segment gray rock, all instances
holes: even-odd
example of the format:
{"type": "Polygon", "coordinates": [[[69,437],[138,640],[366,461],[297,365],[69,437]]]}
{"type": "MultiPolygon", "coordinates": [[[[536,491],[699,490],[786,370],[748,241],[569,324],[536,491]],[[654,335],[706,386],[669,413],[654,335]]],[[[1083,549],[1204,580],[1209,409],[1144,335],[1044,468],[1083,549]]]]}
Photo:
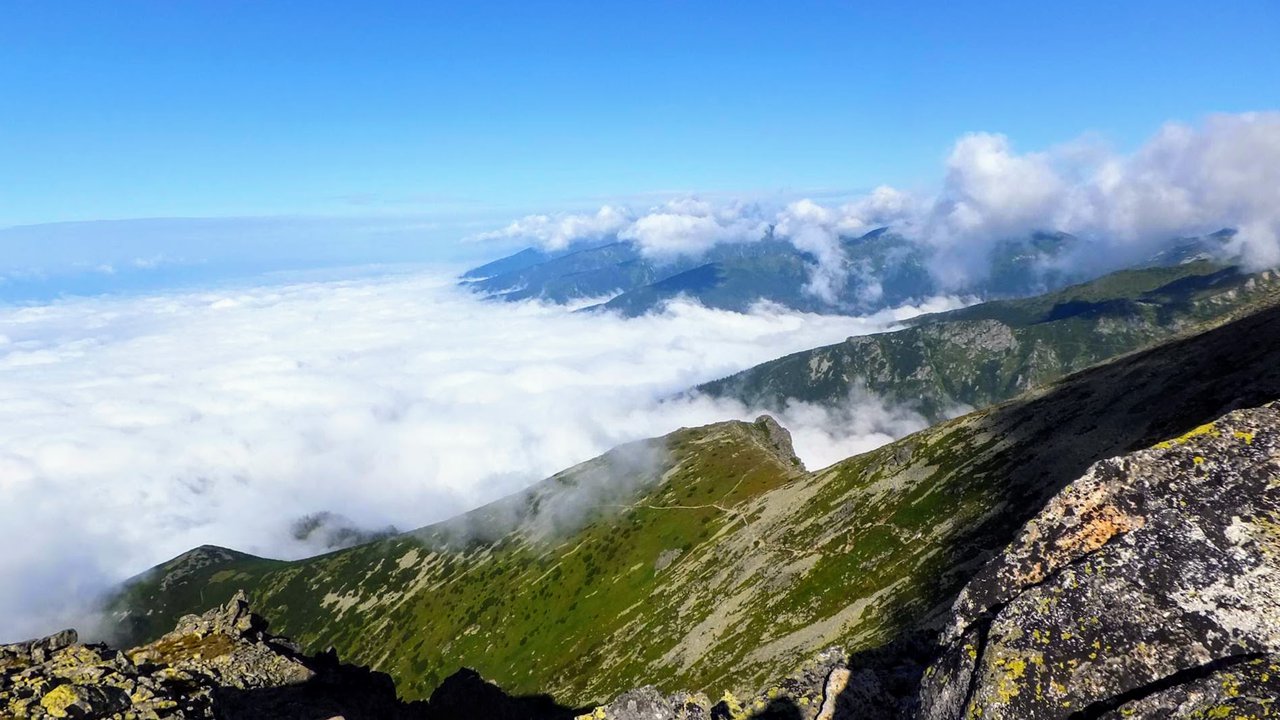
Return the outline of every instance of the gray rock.
{"type": "Polygon", "coordinates": [[[1228,699],[1221,686],[1234,683],[1234,698],[1269,694],[1274,680],[1261,660],[1280,652],[1280,405],[1236,412],[1148,450],[1097,463],[1055,497],[1006,550],[986,565],[960,593],[942,637],[947,649],[926,675],[920,694],[920,717],[932,720],[971,718],[1022,720],[1065,718],[1084,710],[1089,718],[1127,706],[1127,717],[1183,717],[1168,708],[1193,708],[1228,699]]]}
{"type": "Polygon", "coordinates": [[[395,720],[426,717],[423,705],[401,703],[388,676],[339,663],[334,655],[305,656],[294,645],[266,633],[267,622],[250,611],[246,597],[241,592],[226,605],[206,613],[184,617],[175,630],[155,642],[124,653],[100,645],[79,645],[75,631],[64,631],[42,639],[0,647],[0,718],[112,718],[116,720],[185,719],[261,720],[345,717],[349,720],[395,720]]]}
{"type": "Polygon", "coordinates": [[[606,707],[605,716],[613,720],[676,720],[677,699],[664,696],[653,687],[647,686],[622,694],[606,707]]]}

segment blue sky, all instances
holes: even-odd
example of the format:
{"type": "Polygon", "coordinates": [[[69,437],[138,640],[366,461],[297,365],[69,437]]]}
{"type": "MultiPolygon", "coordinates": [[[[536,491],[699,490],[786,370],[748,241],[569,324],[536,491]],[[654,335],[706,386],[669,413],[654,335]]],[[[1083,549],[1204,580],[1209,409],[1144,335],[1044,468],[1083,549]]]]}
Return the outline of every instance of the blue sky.
{"type": "Polygon", "coordinates": [[[1280,5],[1270,0],[1219,3],[1187,2],[956,3],[740,2],[567,3],[71,2],[8,1],[0,35],[0,226],[99,219],[287,215],[412,216],[425,237],[438,244],[525,212],[589,207],[610,199],[694,194],[851,193],[885,182],[908,188],[936,181],[943,158],[959,134],[977,130],[1006,133],[1019,149],[1037,149],[1094,132],[1121,150],[1134,147],[1168,120],[1196,121],[1208,113],[1266,109],[1280,96],[1280,5]]]}

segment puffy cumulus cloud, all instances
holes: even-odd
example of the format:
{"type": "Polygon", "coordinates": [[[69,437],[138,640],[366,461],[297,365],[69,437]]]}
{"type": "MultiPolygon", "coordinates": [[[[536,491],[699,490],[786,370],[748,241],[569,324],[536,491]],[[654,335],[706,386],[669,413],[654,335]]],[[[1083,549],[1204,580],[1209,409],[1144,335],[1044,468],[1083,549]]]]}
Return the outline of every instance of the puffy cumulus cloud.
{"type": "Polygon", "coordinates": [[[633,241],[644,255],[661,260],[684,255],[698,256],[717,244],[760,240],[767,232],[769,220],[756,205],[736,202],[718,205],[692,197],[676,198],[638,213],[628,209],[605,205],[593,214],[530,215],[519,219],[501,229],[476,235],[471,239],[481,241],[518,239],[533,243],[546,250],[562,250],[577,242],[602,240],[613,236],[633,241]]]}
{"type": "Polygon", "coordinates": [[[948,157],[943,192],[935,210],[948,229],[962,235],[978,229],[987,234],[1009,235],[1023,232],[1050,217],[1064,188],[1047,155],[1038,153],[1015,154],[1006,136],[987,133],[972,133],[960,139],[948,157]]]}
{"type": "Polygon", "coordinates": [[[769,227],[769,221],[756,205],[736,203],[719,206],[695,199],[678,199],[650,210],[620,233],[620,237],[635,241],[643,254],[660,259],[676,257],[682,255],[699,256],[718,244],[755,241],[764,237],[769,227]]]}
{"type": "Polygon", "coordinates": [[[634,220],[629,210],[606,205],[593,214],[582,214],[564,213],[552,215],[543,214],[529,215],[514,221],[505,227],[498,230],[477,234],[473,239],[481,241],[508,239],[517,239],[535,243],[544,249],[552,251],[563,250],[575,242],[604,239],[617,234],[634,220]]]}
{"type": "Polygon", "coordinates": [[[942,189],[919,224],[923,239],[938,250],[932,265],[935,277],[947,287],[961,287],[985,271],[988,253],[996,242],[1044,228],[1053,215],[1065,187],[1048,154],[1039,153],[1016,154],[1007,136],[989,133],[971,133],[957,141],[947,159],[942,189]]]}
{"type": "Polygon", "coordinates": [[[1280,265],[1280,112],[1212,115],[1200,127],[1170,122],[1132,156],[1105,158],[1087,182],[1066,194],[1056,222],[1065,229],[1078,229],[1110,238],[1139,252],[1146,252],[1173,237],[1208,233],[1227,226],[1238,230],[1233,246],[1253,268],[1280,265]]]}
{"type": "MultiPolygon", "coordinates": [[[[74,614],[107,585],[199,544],[214,543],[272,556],[293,557],[325,549],[337,534],[421,526],[501,496],[624,442],[733,417],[752,419],[755,409],[705,398],[671,399],[689,386],[794,351],[885,328],[917,312],[945,309],[947,301],[860,318],[804,315],[763,307],[751,314],[725,313],[678,301],[659,314],[628,320],[535,303],[482,303],[444,274],[418,273],[134,297],[65,300],[38,306],[0,309],[0,547],[0,639],[10,640],[85,621],[74,614]],[[322,530],[301,533],[320,517],[322,530]]],[[[811,467],[915,429],[919,420],[857,398],[844,415],[798,405],[783,415],[811,467]]]]}
{"type": "Polygon", "coordinates": [[[914,202],[909,195],[888,186],[880,186],[865,196],[839,207],[829,208],[806,198],[791,203],[778,213],[774,230],[776,237],[788,240],[797,248],[815,259],[805,290],[833,306],[839,304],[841,294],[851,273],[858,272],[862,277],[860,300],[872,302],[879,298],[880,284],[868,268],[855,267],[850,264],[841,243],[841,237],[857,236],[876,228],[909,219],[914,202]]]}
{"type": "Polygon", "coordinates": [[[1280,264],[1280,112],[1209,116],[1200,126],[1168,123],[1133,154],[1108,153],[1084,142],[1074,142],[1043,152],[1016,153],[1006,137],[978,132],[959,139],[949,156],[943,188],[919,222],[918,237],[939,249],[934,270],[946,286],[958,286],[981,274],[993,244],[1040,230],[1070,232],[1086,241],[1065,263],[1090,271],[1104,271],[1147,257],[1181,237],[1203,235],[1227,227],[1238,230],[1231,249],[1255,269],[1280,264]]]}
{"type": "MultiPolygon", "coordinates": [[[[1280,264],[1280,111],[1210,116],[1198,125],[1169,123],[1132,154],[1113,153],[1091,138],[1077,139],[1040,151],[1018,151],[1010,137],[979,131],[959,138],[951,148],[934,192],[914,193],[883,186],[843,204],[825,205],[806,198],[773,208],[731,203],[717,206],[699,200],[678,200],[636,214],[604,208],[597,215],[526,218],[499,232],[500,237],[557,238],[556,243],[595,237],[598,226],[635,241],[650,256],[696,255],[719,243],[757,240],[771,224],[776,234],[815,258],[808,290],[833,304],[850,272],[838,240],[887,225],[930,248],[933,254],[932,271],[944,288],[965,288],[986,275],[991,250],[1002,241],[1025,238],[1035,231],[1064,231],[1084,240],[1074,255],[1059,259],[1066,268],[1099,273],[1148,257],[1178,238],[1206,234],[1228,226],[1239,231],[1230,249],[1255,268],[1280,264]]],[[[859,284],[873,294],[875,282],[859,284]]]]}
{"type": "Polygon", "coordinates": [[[862,233],[881,227],[893,225],[902,225],[912,220],[918,211],[919,200],[911,194],[883,184],[867,194],[841,206],[841,214],[840,229],[851,234],[862,233]]]}

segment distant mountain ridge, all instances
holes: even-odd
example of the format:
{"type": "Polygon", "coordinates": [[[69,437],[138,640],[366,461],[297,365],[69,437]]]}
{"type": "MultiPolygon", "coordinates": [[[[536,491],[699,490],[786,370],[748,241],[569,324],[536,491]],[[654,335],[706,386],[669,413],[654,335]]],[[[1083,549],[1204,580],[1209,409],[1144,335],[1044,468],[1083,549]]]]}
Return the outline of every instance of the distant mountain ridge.
{"type": "Polygon", "coordinates": [[[1207,260],[1191,260],[1180,264],[1119,271],[1092,281],[1029,298],[993,301],[957,310],[909,319],[902,330],[848,338],[841,343],[798,352],[696,387],[693,392],[721,398],[733,398],[749,406],[781,412],[791,400],[835,406],[848,403],[851,393],[864,389],[891,402],[909,406],[936,422],[956,413],[957,408],[981,408],[1115,356],[1161,341],[1202,324],[1249,311],[1280,296],[1280,274],[1272,270],[1251,274],[1207,260]]]}
{"type": "MultiPolygon", "coordinates": [[[[762,300],[802,312],[857,314],[920,301],[944,291],[929,269],[933,251],[929,246],[909,239],[885,226],[859,236],[838,238],[839,257],[822,260],[770,231],[754,242],[720,243],[701,253],[665,258],[648,257],[636,243],[615,238],[600,242],[576,244],[555,252],[529,248],[470,270],[461,276],[462,285],[486,296],[507,301],[538,299],[558,304],[608,298],[594,307],[632,317],[652,311],[681,295],[713,308],[744,312],[762,300]]],[[[1078,239],[1066,233],[1041,232],[996,243],[968,286],[944,288],[949,292],[988,298],[1017,297],[1048,291],[1090,278],[1086,271],[1071,268],[1064,259],[1081,247],[1078,239]]],[[[1219,256],[1233,231],[1225,230],[1212,235],[1178,240],[1149,260],[1151,265],[1167,265],[1219,256]]]]}
{"type": "MultiPolygon", "coordinates": [[[[486,295],[506,301],[537,299],[560,303],[603,297],[611,298],[597,307],[630,316],[642,315],[681,295],[693,298],[709,307],[744,312],[757,302],[765,301],[805,312],[863,312],[936,295],[937,288],[927,268],[927,255],[922,247],[883,227],[864,235],[839,239],[843,258],[837,267],[820,268],[817,257],[770,233],[755,242],[721,243],[703,253],[660,260],[645,256],[634,242],[618,241],[574,247],[555,254],[530,248],[468,271],[461,278],[463,285],[486,295]],[[829,273],[832,297],[814,287],[815,272],[829,273]]],[[[1039,265],[1070,242],[1070,236],[1044,236],[1004,245],[993,260],[989,284],[994,292],[1025,293],[1062,282],[1053,271],[1040,271],[1039,265]]]]}

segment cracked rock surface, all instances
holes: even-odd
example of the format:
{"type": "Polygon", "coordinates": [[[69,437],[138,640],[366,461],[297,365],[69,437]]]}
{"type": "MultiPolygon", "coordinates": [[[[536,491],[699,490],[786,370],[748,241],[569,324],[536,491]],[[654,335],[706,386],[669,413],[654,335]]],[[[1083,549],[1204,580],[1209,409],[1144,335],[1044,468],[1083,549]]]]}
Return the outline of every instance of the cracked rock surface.
{"type": "Polygon", "coordinates": [[[1280,566],[1280,403],[1236,412],[1152,448],[1097,463],[1055,497],[1002,553],[980,570],[959,595],[942,636],[944,653],[926,673],[919,695],[919,717],[934,720],[973,718],[1018,720],[1116,718],[1280,717],[1280,566]]]}

